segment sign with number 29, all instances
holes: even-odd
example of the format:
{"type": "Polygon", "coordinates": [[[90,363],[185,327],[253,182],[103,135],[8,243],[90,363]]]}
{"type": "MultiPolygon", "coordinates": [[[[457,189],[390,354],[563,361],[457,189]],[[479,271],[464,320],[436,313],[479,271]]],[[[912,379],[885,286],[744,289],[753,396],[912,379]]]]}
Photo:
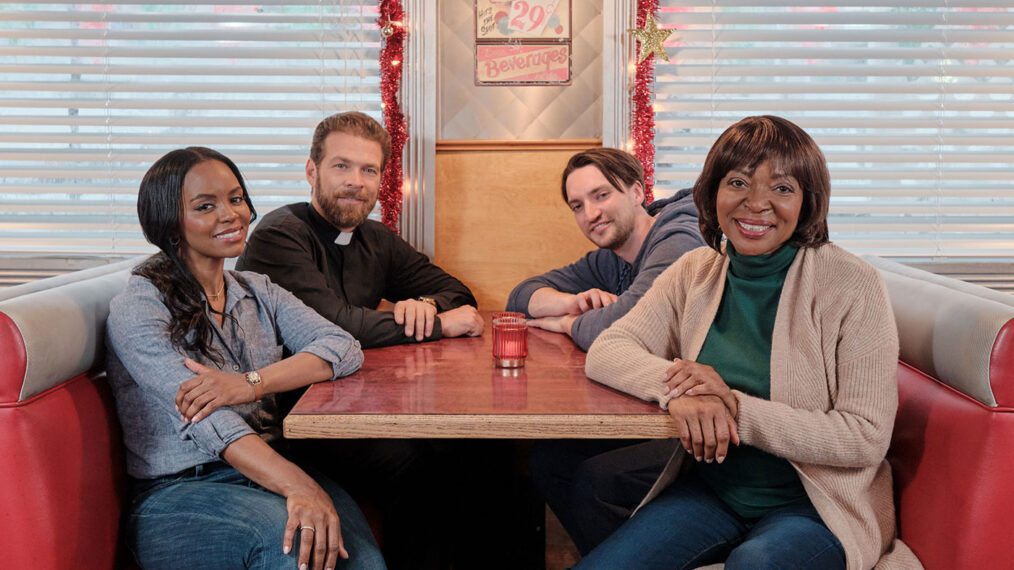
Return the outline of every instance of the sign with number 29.
{"type": "Polygon", "coordinates": [[[510,29],[521,34],[539,36],[545,28],[550,14],[554,12],[559,0],[515,0],[511,6],[511,11],[508,17],[510,29]]]}
{"type": "Polygon", "coordinates": [[[570,38],[570,0],[476,0],[476,40],[528,39],[549,40],[570,38]]]}

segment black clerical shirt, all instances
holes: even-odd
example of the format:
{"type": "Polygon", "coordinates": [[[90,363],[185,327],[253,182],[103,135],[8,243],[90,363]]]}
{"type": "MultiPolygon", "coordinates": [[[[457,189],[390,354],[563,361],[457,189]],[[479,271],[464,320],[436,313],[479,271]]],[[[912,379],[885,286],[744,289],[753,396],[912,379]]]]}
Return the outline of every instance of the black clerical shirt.
{"type": "MultiPolygon", "coordinates": [[[[466,304],[476,306],[476,300],[465,285],[442,270],[383,224],[368,219],[357,227],[348,246],[333,243],[341,232],[320,215],[309,203],[297,203],[282,207],[264,216],[250,236],[246,249],[237,262],[236,269],[266,273],[274,282],[289,290],[311,308],[349,332],[366,348],[413,342],[416,338],[404,335],[404,326],[396,323],[392,312],[375,310],[382,298],[392,302],[424,296],[436,299],[438,311],[442,312],[466,304]]],[[[440,320],[436,318],[430,340],[441,339],[440,320]]]]}

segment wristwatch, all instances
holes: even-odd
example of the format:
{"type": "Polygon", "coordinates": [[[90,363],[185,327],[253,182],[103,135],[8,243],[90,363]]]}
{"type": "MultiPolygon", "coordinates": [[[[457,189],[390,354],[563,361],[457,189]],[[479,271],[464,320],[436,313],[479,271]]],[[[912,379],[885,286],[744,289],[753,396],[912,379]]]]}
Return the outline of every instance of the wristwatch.
{"type": "Polygon", "coordinates": [[[256,371],[250,371],[245,374],[245,378],[248,383],[254,390],[254,401],[259,401],[263,396],[263,385],[261,375],[256,371]]]}
{"type": "Polygon", "coordinates": [[[436,300],[434,298],[425,296],[420,296],[415,300],[429,304],[435,308],[438,308],[436,300]]]}

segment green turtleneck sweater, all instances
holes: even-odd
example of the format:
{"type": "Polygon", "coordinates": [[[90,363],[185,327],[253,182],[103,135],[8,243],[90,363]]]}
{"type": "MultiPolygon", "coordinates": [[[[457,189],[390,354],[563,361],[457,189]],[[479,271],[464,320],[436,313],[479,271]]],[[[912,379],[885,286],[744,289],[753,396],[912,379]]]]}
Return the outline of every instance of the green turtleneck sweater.
{"type": "MultiPolygon", "coordinates": [[[[714,368],[729,387],[760,398],[770,399],[770,364],[772,336],[779,299],[787,272],[799,249],[788,244],[771,254],[752,256],[737,254],[731,244],[726,244],[730,261],[722,299],[697,360],[714,368]]],[[[699,474],[726,504],[741,516],[747,518],[759,518],[769,511],[806,498],[805,491],[796,472],[788,461],[745,444],[731,447],[724,463],[699,464],[699,474]]]]}

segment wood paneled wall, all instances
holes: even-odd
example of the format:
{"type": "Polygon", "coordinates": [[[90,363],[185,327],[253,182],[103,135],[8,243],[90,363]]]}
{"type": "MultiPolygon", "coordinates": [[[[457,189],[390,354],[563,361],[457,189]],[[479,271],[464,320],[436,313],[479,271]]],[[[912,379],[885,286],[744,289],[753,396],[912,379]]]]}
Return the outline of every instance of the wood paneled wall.
{"type": "Polygon", "coordinates": [[[572,262],[594,247],[578,229],[560,194],[560,175],[570,157],[581,150],[602,145],[600,140],[583,140],[531,142],[443,141],[437,143],[435,182],[435,263],[466,283],[475,295],[482,310],[504,309],[509,292],[523,279],[572,262]]]}

